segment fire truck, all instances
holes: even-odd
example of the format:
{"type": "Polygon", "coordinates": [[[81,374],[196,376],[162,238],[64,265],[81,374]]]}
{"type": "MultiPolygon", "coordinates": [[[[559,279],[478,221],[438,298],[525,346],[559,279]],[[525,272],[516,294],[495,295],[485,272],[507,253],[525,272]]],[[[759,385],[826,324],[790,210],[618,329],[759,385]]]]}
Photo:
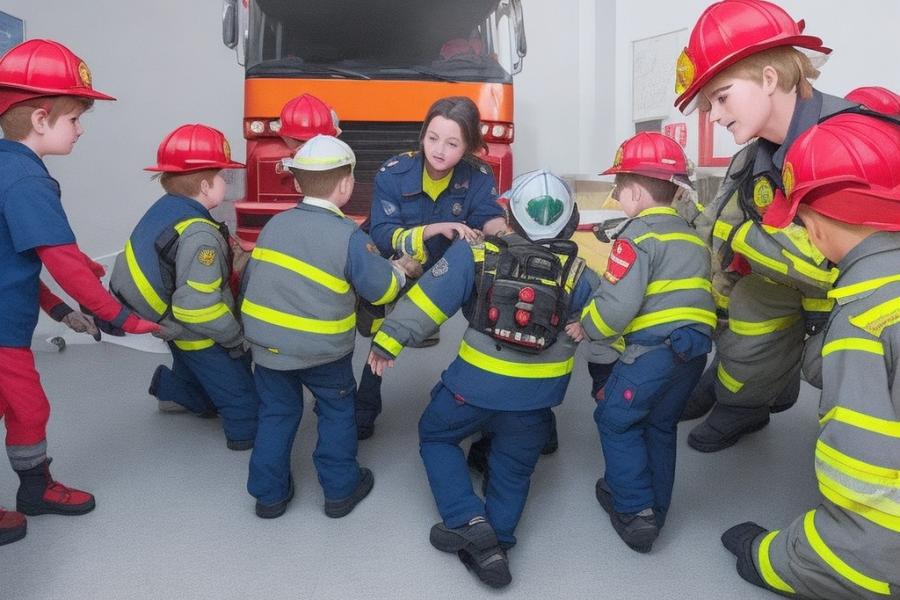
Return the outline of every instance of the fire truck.
{"type": "Polygon", "coordinates": [[[246,242],[252,242],[271,215],[295,205],[298,199],[290,173],[282,172],[277,163],[290,152],[278,135],[280,110],[287,101],[305,92],[317,96],[334,109],[340,118],[341,138],[353,148],[357,157],[356,188],[344,212],[360,222],[368,216],[375,176],[382,163],[395,154],[417,149],[422,120],[432,102],[444,96],[467,96],[479,106],[486,149],[480,157],[492,167],[499,189],[507,189],[512,179],[513,105],[513,75],[521,70],[526,48],[521,0],[455,0],[446,3],[423,0],[223,0],[223,43],[236,50],[238,61],[245,69],[243,133],[247,141],[246,195],[236,206],[236,234],[246,242]]]}

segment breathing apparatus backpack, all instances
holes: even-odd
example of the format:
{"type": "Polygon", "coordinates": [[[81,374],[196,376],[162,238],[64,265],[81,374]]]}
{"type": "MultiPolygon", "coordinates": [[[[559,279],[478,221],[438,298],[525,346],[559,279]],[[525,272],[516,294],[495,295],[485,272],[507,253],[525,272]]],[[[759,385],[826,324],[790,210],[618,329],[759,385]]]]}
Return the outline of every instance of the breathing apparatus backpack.
{"type": "Polygon", "coordinates": [[[554,239],[531,242],[517,235],[508,235],[501,237],[490,237],[485,240],[483,269],[476,280],[477,298],[469,319],[471,327],[492,337],[504,345],[520,351],[537,354],[552,345],[566,326],[569,314],[570,293],[584,269],[584,262],[577,257],[578,246],[570,240],[554,239]]]}

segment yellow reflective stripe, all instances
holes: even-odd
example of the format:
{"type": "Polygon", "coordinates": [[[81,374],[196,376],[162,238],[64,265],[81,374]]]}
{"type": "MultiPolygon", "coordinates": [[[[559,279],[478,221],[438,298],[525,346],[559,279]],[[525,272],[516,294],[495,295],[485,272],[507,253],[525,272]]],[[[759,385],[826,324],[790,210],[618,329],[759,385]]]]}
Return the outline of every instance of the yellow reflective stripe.
{"type": "Polygon", "coordinates": [[[399,244],[400,237],[402,236],[405,231],[403,228],[398,228],[393,231],[391,239],[391,246],[396,250],[401,252],[402,248],[399,244]]]}
{"type": "Polygon", "coordinates": [[[168,304],[159,296],[142,271],[138,263],[130,240],[126,241],[125,251],[126,263],[132,279],[141,295],[150,307],[160,315],[163,315],[168,309],[168,304]]]}
{"type": "Polygon", "coordinates": [[[707,291],[711,291],[712,285],[709,279],[701,277],[690,278],[669,280],[658,280],[651,283],[646,287],[645,296],[684,290],[699,289],[707,291]]]}
{"type": "Polygon", "coordinates": [[[407,296],[413,303],[416,306],[432,319],[435,323],[439,325],[447,321],[448,317],[424,292],[419,285],[416,285],[407,292],[407,296]]]}
{"type": "Polygon", "coordinates": [[[855,326],[863,329],[874,336],[880,336],[884,329],[900,322],[900,298],[895,298],[849,318],[849,322],[855,326]]]}
{"type": "Polygon", "coordinates": [[[726,389],[733,393],[738,393],[743,388],[744,384],[736,379],[727,372],[720,362],[717,367],[717,377],[718,379],[726,389]]]}
{"type": "Polygon", "coordinates": [[[381,326],[383,323],[385,319],[383,316],[382,318],[378,318],[374,319],[373,320],[371,327],[371,333],[373,334],[380,330],[381,326]]]}
{"type": "Polygon", "coordinates": [[[459,357],[466,362],[483,370],[500,375],[513,377],[534,379],[560,377],[570,374],[573,369],[575,360],[574,356],[564,361],[547,363],[520,363],[503,360],[481,352],[470,346],[463,339],[459,351],[459,357]]]}
{"type": "Polygon", "coordinates": [[[211,339],[204,339],[200,340],[174,340],[174,344],[180,349],[186,351],[195,351],[205,349],[213,346],[216,343],[211,339]]]}
{"type": "Polygon", "coordinates": [[[210,283],[204,283],[188,280],[186,282],[188,286],[197,291],[205,293],[212,293],[220,290],[222,279],[221,277],[210,283]]]}
{"type": "Polygon", "coordinates": [[[743,255],[746,259],[764,266],[776,272],[786,274],[790,271],[787,265],[766,256],[750,246],[746,241],[746,237],[753,222],[749,221],[738,229],[732,242],[732,247],[734,251],[743,255]]]}
{"type": "Polygon", "coordinates": [[[831,284],[838,278],[839,271],[836,267],[829,270],[824,270],[814,266],[801,258],[796,256],[782,248],[782,255],[789,260],[796,271],[811,279],[819,282],[831,284]]]}
{"type": "Polygon", "coordinates": [[[807,311],[812,312],[830,312],[833,308],[836,300],[829,298],[810,298],[804,297],[801,301],[802,308],[807,311]]]}
{"type": "Polygon", "coordinates": [[[870,484],[900,489],[900,471],[868,463],[847,455],[832,447],[820,439],[816,445],[816,458],[838,471],[854,479],[860,480],[870,484]]]}
{"type": "Polygon", "coordinates": [[[798,315],[790,315],[788,316],[757,322],[743,321],[729,318],[728,326],[731,331],[739,335],[748,336],[755,336],[764,335],[787,329],[795,323],[799,321],[801,317],[798,315]]]}
{"type": "Polygon", "coordinates": [[[856,514],[880,526],[895,532],[900,532],[900,517],[890,515],[866,505],[852,500],[836,490],[830,487],[820,480],[819,485],[819,489],[823,496],[836,505],[856,514]]]}
{"type": "Polygon", "coordinates": [[[713,287],[712,293],[715,304],[717,307],[723,310],[727,310],[729,306],[730,301],[730,297],[721,293],[713,287]]]}
{"type": "Polygon", "coordinates": [[[816,530],[814,521],[815,510],[807,513],[804,519],[804,532],[811,547],[826,564],[847,580],[868,591],[882,595],[891,595],[890,587],[888,583],[869,577],[858,571],[846,563],[829,548],[816,530]]]}
{"type": "Polygon", "coordinates": [[[278,266],[310,280],[338,294],[344,294],[349,292],[351,285],[347,282],[310,264],[283,253],[274,250],[262,248],[258,246],[251,253],[251,258],[278,266]]]}
{"type": "Polygon", "coordinates": [[[621,354],[624,353],[627,347],[624,337],[620,336],[609,346],[621,354]]]}
{"type": "Polygon", "coordinates": [[[794,594],[796,591],[778,575],[772,566],[769,554],[769,550],[772,542],[779,532],[778,530],[768,533],[762,540],[758,548],[758,561],[760,569],[760,574],[768,585],[773,588],[783,592],[794,594]]]}
{"type": "Polygon", "coordinates": [[[406,230],[402,230],[397,239],[397,243],[394,248],[409,255],[422,264],[427,261],[427,253],[424,244],[424,234],[425,226],[419,226],[406,230]],[[406,251],[406,241],[410,241],[411,254],[406,251]]]}
{"type": "Polygon", "coordinates": [[[820,419],[819,423],[821,427],[832,420],[862,429],[868,431],[889,437],[900,438],[900,422],[882,419],[870,416],[853,410],[838,406],[833,408],[820,419]]]}
{"type": "Polygon", "coordinates": [[[706,244],[698,236],[690,234],[678,233],[659,234],[651,232],[639,236],[631,240],[633,243],[638,244],[647,239],[654,239],[663,242],[671,242],[675,241],[682,242],[687,242],[706,248],[706,244]]]}
{"type": "Polygon", "coordinates": [[[727,241],[730,235],[733,230],[733,226],[729,224],[722,221],[716,221],[714,225],[713,231],[713,235],[718,238],[724,241],[727,241]]]}
{"type": "Polygon", "coordinates": [[[383,296],[371,304],[376,306],[385,304],[393,300],[396,296],[399,289],[399,283],[395,274],[391,273],[391,282],[387,290],[383,296]]]}
{"type": "Polygon", "coordinates": [[[653,207],[642,210],[637,216],[642,217],[650,215],[665,215],[676,216],[678,215],[677,210],[671,207],[662,206],[664,207],[653,207]]]}
{"type": "Polygon", "coordinates": [[[893,282],[900,281],[900,274],[890,276],[864,281],[846,286],[837,287],[831,290],[827,294],[828,297],[837,299],[855,295],[876,289],[893,282]]]}
{"type": "Polygon", "coordinates": [[[499,248],[497,245],[490,242],[484,242],[484,246],[485,250],[495,253],[499,253],[499,248]]]}
{"type": "Polygon", "coordinates": [[[473,255],[474,262],[479,263],[484,262],[485,250],[484,246],[477,246],[471,248],[473,255]]]}
{"type": "Polygon", "coordinates": [[[861,338],[843,338],[825,344],[821,352],[822,358],[832,353],[840,351],[860,351],[884,356],[884,348],[882,342],[861,338]]]}
{"type": "Polygon", "coordinates": [[[256,304],[245,298],[240,309],[244,314],[255,318],[267,323],[293,330],[319,334],[342,334],[355,328],[356,316],[355,312],[340,320],[322,320],[303,317],[256,304]]]}
{"type": "Polygon", "coordinates": [[[592,322],[595,327],[603,336],[608,337],[614,336],[618,333],[605,322],[597,309],[595,301],[591,300],[584,308],[582,311],[581,317],[582,321],[586,316],[590,316],[592,322]]]}
{"type": "Polygon", "coordinates": [[[201,218],[192,218],[180,222],[175,225],[174,228],[180,235],[191,225],[195,223],[202,222],[207,224],[214,228],[218,231],[218,224],[214,222],[207,219],[201,218]]]}
{"type": "Polygon", "coordinates": [[[180,321],[187,323],[192,323],[197,324],[210,322],[225,315],[230,313],[228,306],[221,302],[211,306],[198,309],[189,309],[173,305],[172,308],[172,315],[180,321]]]}
{"type": "Polygon", "coordinates": [[[405,347],[395,339],[382,331],[378,331],[373,338],[373,343],[377,344],[395,356],[399,355],[402,350],[405,347]]]}
{"type": "Polygon", "coordinates": [[[715,328],[717,322],[717,318],[715,313],[711,311],[701,309],[685,307],[678,307],[667,309],[648,313],[641,315],[631,321],[624,331],[625,334],[651,327],[667,323],[679,321],[687,321],[696,322],[708,325],[715,328]]]}

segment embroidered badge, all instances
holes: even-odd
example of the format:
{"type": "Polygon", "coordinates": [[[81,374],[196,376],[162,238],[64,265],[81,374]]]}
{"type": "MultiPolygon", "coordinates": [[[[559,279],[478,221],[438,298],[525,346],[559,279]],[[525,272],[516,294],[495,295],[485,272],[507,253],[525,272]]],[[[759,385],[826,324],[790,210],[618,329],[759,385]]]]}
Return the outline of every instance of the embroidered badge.
{"type": "Polygon", "coordinates": [[[676,81],[675,92],[679,95],[688,89],[694,82],[696,74],[696,68],[693,61],[687,52],[687,48],[685,48],[677,59],[676,66],[676,81]]]}
{"type": "Polygon", "coordinates": [[[618,167],[622,164],[623,157],[623,153],[624,143],[618,149],[615,155],[613,164],[613,168],[618,167]]]}
{"type": "Polygon", "coordinates": [[[613,245],[609,256],[604,278],[614,285],[624,277],[630,269],[636,260],[637,256],[635,250],[629,241],[624,239],[618,239],[613,245]]]}
{"type": "Polygon", "coordinates": [[[794,169],[790,162],[785,162],[782,175],[783,186],[786,196],[790,197],[794,187],[795,183],[794,169]]]}
{"type": "Polygon", "coordinates": [[[205,248],[200,250],[197,256],[198,262],[205,266],[211,266],[215,260],[216,256],[216,250],[209,248],[205,248]]]}
{"type": "Polygon", "coordinates": [[[431,269],[431,273],[433,277],[440,277],[447,273],[449,269],[449,264],[445,258],[442,258],[436,262],[431,269]]]}
{"type": "Polygon", "coordinates": [[[80,62],[78,66],[78,71],[79,77],[82,83],[86,87],[91,87],[92,83],[92,79],[90,70],[84,62],[80,62]]]}
{"type": "Polygon", "coordinates": [[[764,212],[772,202],[774,198],[774,190],[768,178],[764,176],[761,176],[755,181],[753,195],[754,204],[760,209],[760,212],[764,212]]]}
{"type": "Polygon", "coordinates": [[[381,202],[382,209],[386,216],[390,216],[396,213],[398,209],[396,205],[387,201],[383,200],[381,202]]]}
{"type": "Polygon", "coordinates": [[[231,151],[229,143],[227,140],[223,138],[223,152],[226,160],[230,161],[231,159],[231,151]]]}
{"type": "Polygon", "coordinates": [[[457,202],[454,202],[451,208],[451,213],[455,216],[459,216],[461,215],[463,211],[463,207],[461,203],[457,202]]]}
{"type": "Polygon", "coordinates": [[[456,190],[464,189],[468,189],[469,187],[469,182],[467,179],[466,181],[458,182],[454,183],[453,189],[456,190]]]}

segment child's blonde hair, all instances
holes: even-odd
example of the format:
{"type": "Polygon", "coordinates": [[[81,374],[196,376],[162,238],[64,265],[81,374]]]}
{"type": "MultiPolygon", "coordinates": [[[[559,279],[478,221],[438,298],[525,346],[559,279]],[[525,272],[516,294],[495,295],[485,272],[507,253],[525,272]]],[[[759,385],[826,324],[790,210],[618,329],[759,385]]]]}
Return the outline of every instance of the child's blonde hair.
{"type": "Polygon", "coordinates": [[[173,173],[169,172],[157,174],[153,178],[158,180],[165,191],[169,194],[193,198],[199,195],[201,190],[201,182],[206,181],[212,186],[216,175],[220,172],[220,169],[207,169],[199,171],[186,173],[173,173]]]}
{"type": "Polygon", "coordinates": [[[290,169],[304,195],[319,198],[326,199],[334,192],[341,180],[351,174],[352,170],[351,165],[345,165],[340,167],[324,171],[311,171],[296,169],[290,169]]]}
{"type": "Polygon", "coordinates": [[[24,140],[33,130],[31,118],[34,111],[41,109],[47,110],[49,115],[49,123],[52,127],[60,117],[80,109],[79,115],[93,107],[93,100],[74,96],[53,96],[34,98],[14,105],[0,116],[0,126],[6,139],[16,141],[24,140]]]}
{"type": "MultiPolygon", "coordinates": [[[[821,73],[813,66],[809,57],[805,54],[791,46],[779,46],[753,54],[722,71],[704,87],[711,90],[719,87],[714,83],[725,78],[736,78],[750,80],[761,84],[763,80],[763,71],[766,66],[771,66],[776,72],[778,76],[778,89],[787,93],[796,90],[798,97],[804,99],[811,97],[812,93],[812,86],[809,80],[815,80],[821,73]]],[[[710,109],[708,100],[702,93],[699,97],[701,110],[706,111],[710,109]]]]}

